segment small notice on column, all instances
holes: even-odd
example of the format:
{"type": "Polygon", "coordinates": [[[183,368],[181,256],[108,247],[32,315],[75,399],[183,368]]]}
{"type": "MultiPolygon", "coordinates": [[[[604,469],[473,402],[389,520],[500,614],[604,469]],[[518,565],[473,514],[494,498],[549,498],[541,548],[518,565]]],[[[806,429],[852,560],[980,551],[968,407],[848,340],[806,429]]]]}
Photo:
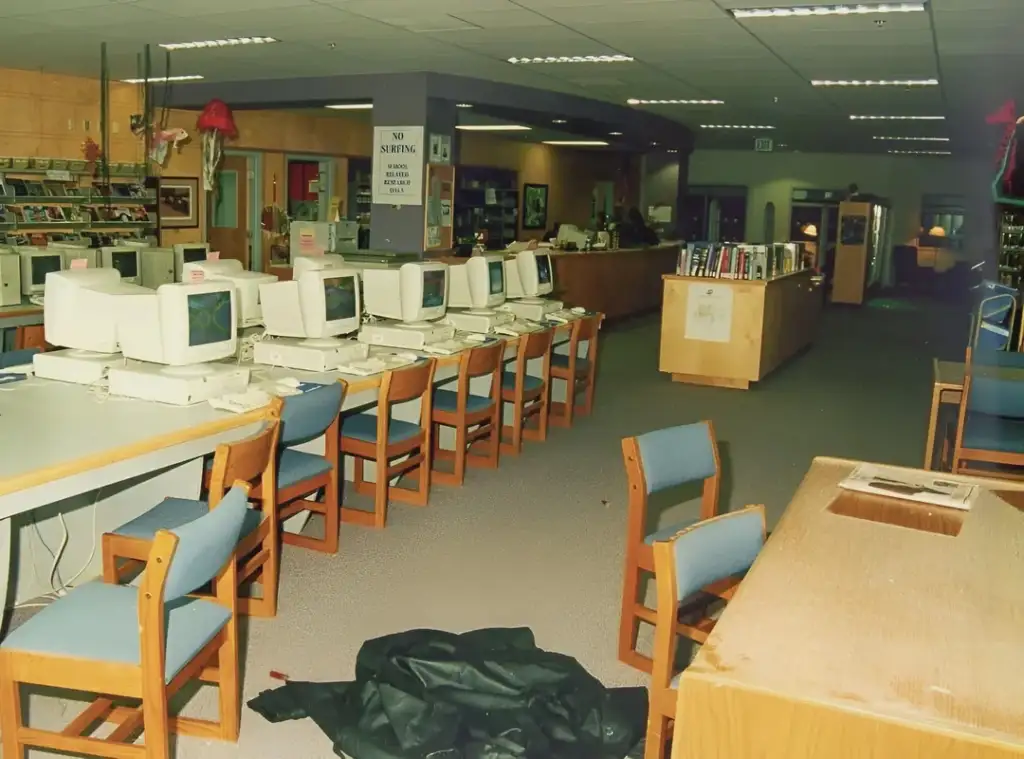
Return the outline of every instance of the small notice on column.
{"type": "Polygon", "coordinates": [[[731,286],[719,285],[692,284],[688,287],[685,338],[691,340],[726,343],[730,341],[733,305],[733,292],[731,286]]]}
{"type": "Polygon", "coordinates": [[[372,173],[372,200],[374,204],[422,206],[424,201],[423,173],[424,165],[424,130],[422,126],[374,127],[374,163],[372,173]]]}

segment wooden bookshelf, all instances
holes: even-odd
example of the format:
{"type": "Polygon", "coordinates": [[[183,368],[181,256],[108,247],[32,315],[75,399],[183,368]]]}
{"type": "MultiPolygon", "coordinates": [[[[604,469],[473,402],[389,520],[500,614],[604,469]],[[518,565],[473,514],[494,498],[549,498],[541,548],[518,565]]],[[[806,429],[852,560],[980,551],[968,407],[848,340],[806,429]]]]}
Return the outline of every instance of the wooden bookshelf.
{"type": "Polygon", "coordinates": [[[663,276],[662,324],[659,368],[678,382],[741,389],[746,389],[812,343],[823,301],[820,278],[811,270],[807,269],[764,280],[746,280],[668,275],[663,276]]]}

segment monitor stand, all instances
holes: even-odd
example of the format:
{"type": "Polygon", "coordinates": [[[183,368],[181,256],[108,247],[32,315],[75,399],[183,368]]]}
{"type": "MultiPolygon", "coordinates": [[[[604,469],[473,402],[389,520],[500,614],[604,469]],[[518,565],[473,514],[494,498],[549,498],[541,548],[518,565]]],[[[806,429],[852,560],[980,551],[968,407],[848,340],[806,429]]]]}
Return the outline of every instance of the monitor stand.
{"type": "Polygon", "coordinates": [[[382,321],[364,325],[359,331],[358,340],[369,345],[375,345],[412,350],[420,350],[426,345],[453,339],[455,335],[455,327],[437,322],[407,322],[382,321]]]}
{"type": "Polygon", "coordinates": [[[71,349],[65,349],[40,353],[33,358],[34,375],[41,378],[83,385],[90,385],[106,377],[110,369],[123,364],[124,360],[120,353],[103,353],[71,349]]]}
{"type": "Polygon", "coordinates": [[[197,404],[227,394],[244,392],[249,384],[250,370],[233,363],[206,363],[171,367],[147,362],[127,362],[124,366],[113,367],[109,373],[109,391],[112,395],[182,406],[197,404]]]}
{"type": "Polygon", "coordinates": [[[564,307],[561,301],[536,298],[507,299],[502,308],[514,314],[516,318],[537,321],[544,319],[545,315],[551,312],[560,310],[564,307]]]}
{"type": "Polygon", "coordinates": [[[508,311],[499,311],[487,309],[470,309],[462,311],[449,310],[446,314],[446,320],[458,330],[466,332],[485,333],[493,332],[495,327],[515,321],[515,315],[508,311]]]}
{"type": "Polygon", "coordinates": [[[332,371],[345,364],[368,358],[369,345],[350,339],[322,338],[300,339],[275,337],[262,340],[254,344],[253,362],[258,364],[319,372],[332,371]]]}

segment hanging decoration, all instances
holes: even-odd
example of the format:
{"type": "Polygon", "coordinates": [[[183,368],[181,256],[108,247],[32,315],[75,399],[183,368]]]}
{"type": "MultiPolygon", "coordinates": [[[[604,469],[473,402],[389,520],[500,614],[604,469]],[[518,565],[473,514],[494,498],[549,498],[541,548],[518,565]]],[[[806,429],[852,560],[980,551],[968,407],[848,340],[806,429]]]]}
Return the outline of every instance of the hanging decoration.
{"type": "Polygon", "coordinates": [[[161,166],[164,166],[172,148],[179,153],[183,144],[189,140],[190,136],[186,130],[180,128],[164,129],[157,127],[153,129],[150,156],[150,160],[161,166]]]}
{"type": "Polygon", "coordinates": [[[1018,129],[1024,125],[1024,117],[1017,118],[1015,101],[1008,101],[999,109],[985,118],[988,125],[1000,125],[1004,127],[1004,131],[996,158],[997,172],[992,184],[993,199],[998,203],[1024,207],[1024,197],[1014,196],[1012,190],[1019,149],[1017,137],[1018,129]]]}
{"type": "Polygon", "coordinates": [[[99,145],[91,137],[87,137],[82,144],[82,154],[87,164],[90,168],[94,168],[102,156],[102,151],[99,145]]]}
{"type": "Polygon", "coordinates": [[[203,179],[204,189],[209,192],[213,190],[215,183],[215,176],[221,162],[224,138],[237,138],[237,129],[230,109],[222,100],[214,99],[205,106],[197,121],[197,127],[202,137],[203,167],[203,179]]]}

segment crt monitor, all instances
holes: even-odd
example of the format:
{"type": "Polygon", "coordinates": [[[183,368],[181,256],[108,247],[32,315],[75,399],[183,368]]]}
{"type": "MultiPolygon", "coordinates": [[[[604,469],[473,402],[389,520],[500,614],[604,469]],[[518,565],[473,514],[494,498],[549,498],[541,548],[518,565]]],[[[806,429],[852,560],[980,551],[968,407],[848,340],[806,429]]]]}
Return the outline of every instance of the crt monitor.
{"type": "Polygon", "coordinates": [[[82,269],[52,272],[47,275],[47,287],[44,311],[44,328],[46,341],[55,346],[87,352],[109,354],[118,352],[116,309],[116,299],[126,295],[145,293],[146,289],[139,286],[124,283],[117,270],[104,268],[82,269]]]}
{"type": "Polygon", "coordinates": [[[116,270],[124,282],[138,285],[140,277],[140,269],[141,253],[139,248],[128,246],[119,247],[104,247],[100,249],[100,267],[105,268],[111,268],[116,270]]]}
{"type": "Polygon", "coordinates": [[[356,332],[360,327],[361,304],[358,272],[350,269],[325,269],[317,271],[305,271],[294,280],[261,285],[260,291],[267,334],[280,337],[304,338],[303,344],[312,347],[333,347],[341,344],[334,336],[356,332]]]}
{"type": "Polygon", "coordinates": [[[440,262],[410,262],[395,268],[367,268],[362,270],[364,308],[368,313],[376,317],[400,320],[409,325],[442,318],[446,314],[448,289],[448,265],[440,262]]]}
{"type": "Polygon", "coordinates": [[[536,298],[551,293],[553,289],[553,273],[550,255],[546,252],[542,252],[538,250],[524,250],[516,254],[514,258],[505,261],[505,268],[508,296],[514,298],[536,298]]]}
{"type": "Polygon", "coordinates": [[[230,282],[236,289],[238,294],[237,313],[239,327],[255,326],[263,323],[260,299],[260,285],[278,281],[278,276],[243,270],[240,260],[234,259],[218,259],[184,264],[183,279],[191,281],[191,271],[202,272],[201,279],[205,280],[230,282]]]}
{"type": "Polygon", "coordinates": [[[174,283],[161,285],[157,290],[117,299],[117,328],[121,351],[125,358],[177,367],[186,367],[180,373],[202,373],[196,365],[234,356],[237,349],[237,322],[235,289],[230,282],[205,281],[196,283],[174,283]]]}
{"type": "Polygon", "coordinates": [[[173,245],[175,269],[175,281],[182,281],[183,263],[193,263],[206,260],[209,252],[209,245],[206,243],[189,243],[185,244],[177,244],[173,245]]]}
{"type": "Polygon", "coordinates": [[[454,308],[466,308],[483,311],[499,306],[504,303],[506,295],[504,262],[502,254],[473,256],[464,264],[449,267],[449,295],[448,306],[454,308]]]}
{"type": "Polygon", "coordinates": [[[61,250],[51,250],[43,248],[20,248],[19,252],[21,259],[21,278],[22,294],[27,295],[45,293],[46,278],[49,273],[64,270],[63,256],[61,250]]]}
{"type": "Polygon", "coordinates": [[[295,256],[292,263],[293,269],[292,275],[294,279],[298,279],[305,271],[317,271],[327,269],[336,269],[345,268],[344,259],[341,255],[335,254],[324,254],[320,255],[303,255],[295,256]]]}

